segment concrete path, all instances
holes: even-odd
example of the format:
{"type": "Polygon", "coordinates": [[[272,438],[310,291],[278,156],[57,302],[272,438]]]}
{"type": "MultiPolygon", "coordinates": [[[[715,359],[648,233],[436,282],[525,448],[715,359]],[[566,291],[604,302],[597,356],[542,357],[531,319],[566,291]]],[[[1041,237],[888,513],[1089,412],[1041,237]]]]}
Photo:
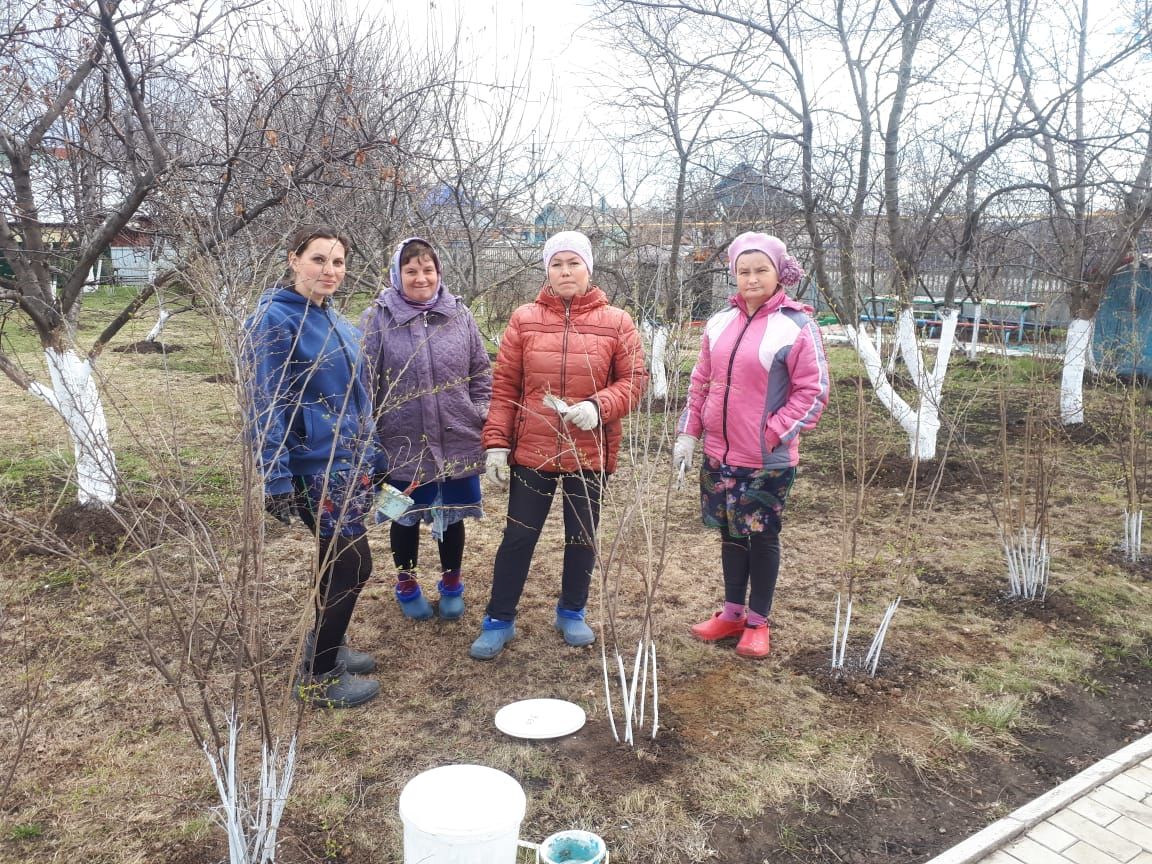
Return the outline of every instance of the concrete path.
{"type": "Polygon", "coordinates": [[[1098,763],[949,850],[925,864],[1152,864],[1152,735],[1147,735],[1098,763]]]}

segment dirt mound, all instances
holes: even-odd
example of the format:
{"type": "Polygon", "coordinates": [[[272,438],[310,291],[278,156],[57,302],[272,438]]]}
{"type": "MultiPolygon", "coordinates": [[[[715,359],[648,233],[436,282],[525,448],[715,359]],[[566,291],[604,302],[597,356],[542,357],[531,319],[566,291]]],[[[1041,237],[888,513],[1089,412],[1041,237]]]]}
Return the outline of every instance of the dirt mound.
{"type": "Polygon", "coordinates": [[[112,554],[120,548],[126,536],[123,526],[112,512],[102,506],[82,505],[74,503],[56,512],[51,518],[50,525],[52,532],[73,548],[98,554],[112,554]]]}
{"type": "Polygon", "coordinates": [[[184,350],[183,346],[175,344],[167,344],[155,341],[141,340],[136,342],[114,348],[114,353],[151,354],[166,354],[178,352],[184,350]]]}

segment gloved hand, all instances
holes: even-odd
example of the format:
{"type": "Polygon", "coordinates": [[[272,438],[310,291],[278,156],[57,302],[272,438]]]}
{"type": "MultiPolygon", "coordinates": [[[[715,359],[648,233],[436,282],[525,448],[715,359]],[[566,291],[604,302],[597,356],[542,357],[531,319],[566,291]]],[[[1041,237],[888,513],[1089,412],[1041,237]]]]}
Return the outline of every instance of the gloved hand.
{"type": "Polygon", "coordinates": [[[571,406],[563,416],[565,421],[584,431],[589,431],[596,428],[600,422],[599,408],[593,401],[585,400],[571,406]]]}
{"type": "Polygon", "coordinates": [[[695,447],[697,442],[697,438],[687,434],[678,434],[672,453],[672,463],[673,469],[677,471],[684,470],[691,466],[695,447]]]}
{"type": "Polygon", "coordinates": [[[285,526],[290,526],[292,522],[294,493],[289,492],[269,495],[265,495],[264,504],[265,510],[285,526]]]}
{"type": "Polygon", "coordinates": [[[386,471],[378,471],[373,473],[372,478],[372,484],[374,491],[378,494],[386,483],[390,485],[390,474],[386,471]]]}
{"type": "Polygon", "coordinates": [[[494,448],[486,451],[486,476],[488,481],[505,491],[508,487],[510,472],[508,461],[510,450],[505,448],[494,448]]]}

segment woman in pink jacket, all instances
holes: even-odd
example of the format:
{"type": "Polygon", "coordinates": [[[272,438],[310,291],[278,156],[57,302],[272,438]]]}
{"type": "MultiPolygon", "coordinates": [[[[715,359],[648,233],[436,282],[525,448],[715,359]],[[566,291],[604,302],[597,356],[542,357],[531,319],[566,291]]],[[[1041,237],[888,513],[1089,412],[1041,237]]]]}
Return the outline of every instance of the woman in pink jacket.
{"type": "Polygon", "coordinates": [[[736,652],[745,657],[764,658],[770,651],[769,617],[779,569],[781,516],[797,470],[799,433],[815,428],[829,397],[829,375],[818,327],[810,316],[812,309],[788,296],[783,287],[796,285],[804,274],[780,238],[750,231],[737,237],[728,248],[729,266],[738,286],[729,308],[712,316],[705,327],[699,356],[692,373],[687,406],[679,421],[672,465],[679,471],[690,465],[697,441],[703,436],[703,462],[700,474],[703,524],[720,530],[725,600],[723,609],[691,629],[695,637],[708,642],[739,636],[736,652]]]}

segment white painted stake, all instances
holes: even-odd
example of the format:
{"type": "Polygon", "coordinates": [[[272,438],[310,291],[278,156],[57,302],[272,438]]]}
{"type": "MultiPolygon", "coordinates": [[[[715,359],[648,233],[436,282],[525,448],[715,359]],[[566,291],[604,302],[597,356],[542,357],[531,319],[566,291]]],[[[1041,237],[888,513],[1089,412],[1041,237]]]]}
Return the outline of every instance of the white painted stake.
{"type": "Polygon", "coordinates": [[[632,723],[631,712],[627,700],[628,687],[624,664],[618,650],[616,650],[616,657],[621,689],[621,693],[624,694],[625,709],[624,713],[625,717],[625,722],[624,739],[625,743],[632,743],[632,731],[631,727],[632,723]]]}
{"type": "Polygon", "coordinates": [[[838,668],[843,668],[845,661],[846,650],[852,614],[853,601],[849,599],[847,606],[843,631],[838,668]]]}
{"type": "Polygon", "coordinates": [[[614,739],[618,744],[620,740],[614,718],[612,707],[613,699],[610,688],[606,650],[602,640],[601,639],[602,668],[606,701],[605,702],[611,729],[614,739]]]}
{"type": "Polygon", "coordinates": [[[841,596],[839,591],[836,596],[835,623],[832,644],[832,652],[831,667],[834,669],[839,668],[837,652],[839,641],[840,618],[841,612],[841,596]]]}
{"type": "Polygon", "coordinates": [[[642,730],[644,724],[645,710],[645,705],[647,697],[648,670],[649,666],[648,661],[648,652],[644,647],[644,643],[642,639],[638,651],[643,655],[643,666],[641,675],[639,709],[638,730],[642,730]]]}
{"type": "Polygon", "coordinates": [[[659,702],[657,665],[655,644],[654,641],[649,643],[652,668],[652,732],[651,737],[655,739],[659,726],[659,719],[658,710],[659,702]]]}
{"type": "Polygon", "coordinates": [[[875,676],[883,646],[889,626],[902,598],[898,596],[888,607],[874,637],[873,642],[865,659],[865,667],[871,660],[870,678],[875,676]]]}
{"type": "Polygon", "coordinates": [[[636,690],[640,674],[640,663],[645,654],[642,649],[642,641],[638,646],[635,658],[631,682],[626,692],[626,708],[628,713],[629,721],[626,737],[626,743],[634,744],[632,732],[634,724],[632,722],[636,712],[636,690]]]}

